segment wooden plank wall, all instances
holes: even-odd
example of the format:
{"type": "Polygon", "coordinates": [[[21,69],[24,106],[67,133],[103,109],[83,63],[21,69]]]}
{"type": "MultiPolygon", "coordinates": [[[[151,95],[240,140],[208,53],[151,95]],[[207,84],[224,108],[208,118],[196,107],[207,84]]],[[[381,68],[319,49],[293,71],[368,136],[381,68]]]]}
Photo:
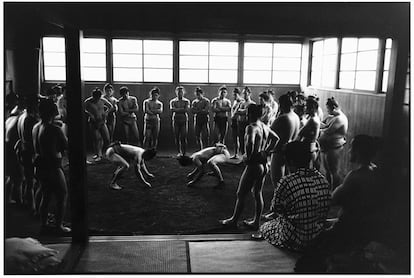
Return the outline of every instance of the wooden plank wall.
{"type": "Polygon", "coordinates": [[[350,141],[355,135],[364,134],[381,137],[382,136],[385,105],[385,94],[375,94],[350,92],[334,90],[318,89],[309,87],[305,89],[305,93],[310,94],[315,94],[319,96],[319,103],[323,110],[325,116],[327,115],[326,102],[329,97],[334,97],[339,103],[343,112],[347,115],[349,123],[348,134],[348,143],[345,147],[341,164],[341,172],[344,176],[352,167],[351,163],[349,163],[349,153],[350,141]]]}

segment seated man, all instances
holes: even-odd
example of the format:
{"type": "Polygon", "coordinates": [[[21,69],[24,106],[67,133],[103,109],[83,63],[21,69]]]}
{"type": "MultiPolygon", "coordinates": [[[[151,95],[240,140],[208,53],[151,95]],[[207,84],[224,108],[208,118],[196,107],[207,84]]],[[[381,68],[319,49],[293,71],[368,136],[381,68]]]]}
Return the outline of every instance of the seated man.
{"type": "Polygon", "coordinates": [[[367,135],[356,135],[351,143],[350,161],[356,165],[356,169],[349,172],[341,185],[336,188],[332,194],[332,205],[340,205],[339,220],[335,225],[333,230],[341,231],[343,236],[358,238],[358,240],[363,240],[373,235],[375,231],[374,224],[382,217],[379,212],[382,205],[386,201],[381,201],[381,197],[384,197],[381,191],[382,180],[380,169],[372,162],[377,152],[378,144],[376,139],[367,135]]]}
{"type": "Polygon", "coordinates": [[[142,148],[130,145],[124,144],[119,143],[121,142],[115,142],[110,144],[106,152],[107,159],[115,164],[117,168],[114,173],[109,186],[111,189],[118,190],[123,188],[117,184],[117,181],[125,170],[128,170],[131,164],[133,165],[137,178],[151,189],[151,184],[145,180],[145,179],[141,171],[141,168],[148,177],[154,178],[153,174],[149,173],[144,162],[152,159],[156,155],[156,151],[152,149],[150,150],[145,150],[142,148]]]}
{"type": "Polygon", "coordinates": [[[296,267],[298,271],[305,272],[313,271],[322,272],[326,270],[326,258],[337,253],[345,253],[364,246],[372,240],[379,241],[382,235],[389,239],[388,231],[385,230],[387,220],[385,216],[389,205],[388,200],[389,196],[386,193],[383,172],[372,162],[378,150],[378,144],[377,139],[367,135],[357,135],[351,142],[350,161],[355,164],[354,170],[350,171],[341,185],[336,188],[332,194],[332,205],[338,205],[342,208],[339,212],[339,218],[332,228],[320,234],[304,251],[303,257],[298,260],[296,267]]]}
{"type": "Polygon", "coordinates": [[[309,167],[311,156],[308,145],[303,142],[295,141],[287,144],[285,153],[287,165],[290,169],[292,174],[283,177],[278,181],[271,204],[271,209],[274,213],[274,219],[263,224],[260,228],[261,235],[272,244],[276,246],[288,248],[294,250],[301,250],[305,247],[323,230],[329,207],[331,197],[330,194],[329,184],[325,177],[315,169],[310,169],[309,167]]]}
{"type": "Polygon", "coordinates": [[[187,175],[187,178],[191,179],[187,184],[188,188],[192,186],[205,174],[204,167],[206,165],[212,168],[214,174],[219,178],[219,183],[214,187],[217,188],[224,186],[224,180],[220,170],[217,164],[224,163],[230,158],[230,154],[224,144],[218,143],[214,146],[205,148],[195,153],[190,157],[182,156],[178,157],[179,163],[183,166],[194,164],[197,167],[187,175]]]}

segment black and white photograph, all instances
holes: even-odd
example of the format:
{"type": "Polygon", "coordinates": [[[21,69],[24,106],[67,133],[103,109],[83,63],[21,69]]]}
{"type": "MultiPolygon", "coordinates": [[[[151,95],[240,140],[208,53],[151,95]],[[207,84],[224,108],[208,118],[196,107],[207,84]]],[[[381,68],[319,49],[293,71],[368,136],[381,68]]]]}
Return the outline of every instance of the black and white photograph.
{"type": "Polygon", "coordinates": [[[411,2],[80,2],[2,1],[3,47],[2,144],[3,208],[2,275],[137,275],[160,274],[256,275],[375,274],[411,274],[411,60],[411,2]]]}

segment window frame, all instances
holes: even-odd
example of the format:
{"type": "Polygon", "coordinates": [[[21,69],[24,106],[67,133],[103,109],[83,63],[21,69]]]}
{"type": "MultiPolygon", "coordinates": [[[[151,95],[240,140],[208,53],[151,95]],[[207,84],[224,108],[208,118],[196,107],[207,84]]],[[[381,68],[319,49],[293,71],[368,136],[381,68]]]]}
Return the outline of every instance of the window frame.
{"type": "MultiPolygon", "coordinates": [[[[82,43],[82,40],[87,39],[104,39],[105,41],[105,80],[86,80],[82,78],[82,82],[95,83],[108,82],[108,53],[109,49],[108,48],[107,37],[103,36],[98,36],[87,35],[89,36],[85,36],[80,40],[82,43]]],[[[84,52],[81,49],[80,57],[81,55],[81,60],[82,60],[82,56],[84,52]]],[[[81,62],[81,73],[83,70],[84,66],[82,65],[82,61],[81,62]]],[[[98,68],[103,68],[101,67],[95,67],[98,68]]],[[[91,68],[95,68],[93,67],[88,67],[91,68]]]]}
{"type": "MultiPolygon", "coordinates": [[[[175,65],[174,67],[175,53],[175,40],[170,38],[164,38],[142,37],[123,37],[113,36],[106,39],[109,41],[111,51],[108,55],[110,56],[111,79],[112,83],[117,84],[121,83],[124,84],[174,84],[174,73],[175,65]],[[141,81],[114,81],[114,68],[129,68],[127,67],[115,67],[113,61],[114,61],[113,40],[136,40],[141,41],[141,46],[142,52],[135,55],[141,55],[142,63],[141,67],[128,67],[131,68],[141,69],[141,81]],[[145,59],[144,60],[145,55],[144,42],[149,40],[154,41],[170,41],[172,44],[172,54],[146,54],[150,55],[171,56],[172,60],[172,68],[165,68],[145,67],[144,63],[145,59]],[[145,69],[167,69],[172,71],[172,76],[171,81],[145,81],[145,69]]],[[[117,54],[123,54],[121,53],[114,53],[117,54]]]]}
{"type": "MultiPolygon", "coordinates": [[[[250,39],[242,40],[241,43],[243,46],[243,53],[240,52],[239,56],[240,56],[242,66],[240,74],[242,77],[242,83],[251,86],[268,86],[287,87],[300,86],[302,77],[304,56],[303,58],[304,43],[303,40],[293,40],[276,38],[272,40],[256,40],[250,39]],[[270,43],[272,46],[271,69],[270,70],[270,83],[246,83],[244,79],[244,74],[245,70],[244,64],[245,54],[244,49],[246,43],[270,43]],[[300,44],[301,46],[300,62],[299,77],[298,83],[273,83],[274,61],[275,57],[279,57],[274,55],[274,44],[300,44]]],[[[250,70],[253,71],[264,71],[262,70],[250,70]]],[[[282,57],[285,58],[295,58],[293,57],[282,57]]],[[[253,57],[252,55],[247,57],[253,57]]],[[[268,58],[270,57],[265,57],[268,58]]]]}
{"type": "Polygon", "coordinates": [[[41,52],[42,68],[41,68],[43,80],[41,81],[48,83],[65,83],[66,81],[66,53],[65,38],[64,36],[54,35],[43,35],[41,39],[41,52]],[[45,60],[44,52],[45,54],[44,47],[44,43],[43,39],[45,38],[60,38],[64,40],[64,48],[65,64],[64,66],[65,70],[65,79],[63,80],[46,79],[45,70],[46,66],[47,67],[44,62],[45,60]]]}
{"type": "Polygon", "coordinates": [[[309,61],[307,74],[307,87],[318,89],[327,90],[332,90],[350,93],[375,94],[373,95],[384,95],[387,93],[382,91],[382,87],[384,66],[385,46],[386,39],[390,37],[362,36],[354,36],[340,36],[336,37],[338,40],[338,61],[336,71],[337,78],[336,79],[336,83],[334,88],[330,88],[321,86],[315,86],[311,84],[312,65],[313,61],[312,57],[313,45],[314,41],[322,40],[331,37],[313,38],[309,40],[309,61]],[[379,41],[377,52],[377,64],[375,72],[376,72],[374,90],[370,90],[342,88],[339,87],[340,72],[341,62],[342,46],[342,42],[344,38],[371,38],[378,39],[379,41]]]}
{"type": "MultiPolygon", "coordinates": [[[[229,39],[223,38],[219,39],[205,38],[189,38],[181,38],[177,39],[177,50],[178,48],[177,54],[178,58],[177,69],[177,83],[181,84],[196,85],[194,84],[206,85],[210,85],[227,84],[236,85],[240,84],[239,72],[240,70],[240,55],[241,51],[240,46],[240,41],[233,39],[229,39]],[[207,57],[207,68],[200,68],[200,70],[207,70],[207,82],[198,82],[180,81],[180,72],[182,68],[180,67],[181,57],[180,46],[180,42],[208,42],[208,51],[207,55],[193,55],[196,56],[203,56],[207,57]],[[236,56],[222,55],[224,56],[214,55],[211,56],[228,57],[237,57],[237,69],[235,69],[236,73],[236,82],[210,82],[210,69],[211,71],[210,64],[210,42],[218,42],[237,43],[238,54],[236,56]]],[[[184,56],[192,56],[190,55],[184,54],[184,56]]],[[[184,68],[185,70],[190,68],[184,68]]],[[[217,68],[212,70],[218,70],[217,68]]],[[[226,70],[231,70],[230,68],[226,70]]]]}

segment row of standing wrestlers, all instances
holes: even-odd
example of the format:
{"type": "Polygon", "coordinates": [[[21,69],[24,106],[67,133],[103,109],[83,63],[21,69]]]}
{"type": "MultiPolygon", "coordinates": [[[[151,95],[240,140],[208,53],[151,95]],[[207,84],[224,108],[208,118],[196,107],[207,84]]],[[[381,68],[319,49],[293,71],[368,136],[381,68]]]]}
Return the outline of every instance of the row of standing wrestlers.
{"type": "MultiPolygon", "coordinates": [[[[316,145],[320,127],[323,126],[325,136],[320,136],[320,142],[328,141],[324,150],[328,158],[330,154],[339,161],[337,154],[342,147],[336,142],[344,142],[347,125],[346,116],[340,111],[338,103],[333,99],[329,99],[327,105],[329,115],[324,123],[320,121],[320,111],[316,98],[310,96],[306,101],[306,121],[301,121],[297,113],[299,105],[297,95],[291,92],[282,96],[279,100],[280,110],[278,104],[273,100],[271,92],[265,92],[260,95],[260,122],[269,127],[279,137],[278,142],[272,153],[271,173],[272,181],[276,181],[283,175],[284,163],[282,155],[272,155],[278,153],[286,143],[296,139],[307,141],[313,150],[316,145]]],[[[233,137],[235,141],[235,155],[245,153],[245,138],[248,122],[247,108],[254,103],[251,99],[251,90],[246,87],[241,93],[238,89],[233,90],[234,99],[233,104],[226,98],[227,88],[224,86],[219,89],[219,96],[212,101],[218,140],[224,142],[225,134],[227,130],[227,113],[231,111],[232,121],[233,137]]],[[[34,154],[31,150],[36,145],[35,141],[40,138],[33,138],[30,126],[34,126],[37,121],[35,105],[29,100],[26,109],[22,112],[18,105],[11,113],[6,122],[6,146],[8,150],[15,149],[13,137],[19,140],[21,148],[26,155],[20,155],[25,174],[26,186],[25,195],[34,208],[33,180],[30,176],[30,157],[34,154]],[[14,132],[18,136],[13,136],[14,132]]],[[[99,90],[94,90],[93,96],[85,101],[85,109],[90,117],[89,122],[101,137],[105,137],[105,130],[108,130],[108,115],[115,112],[118,106],[122,122],[130,128],[136,126],[136,113],[137,105],[136,98],[130,96],[127,87],[121,87],[121,99],[115,103],[112,86],[106,85],[104,89],[106,98],[112,97],[114,104],[107,101],[99,94],[99,90]],[[124,120],[129,118],[134,120],[129,122],[124,120]]],[[[201,88],[195,90],[196,98],[191,105],[191,109],[195,115],[195,127],[199,132],[198,139],[201,150],[205,149],[201,134],[208,132],[208,115],[210,108],[210,101],[204,97],[201,88]]],[[[184,90],[181,86],[176,88],[177,97],[170,102],[176,135],[179,127],[183,127],[185,136],[188,128],[188,118],[187,113],[190,102],[184,98],[184,90]]],[[[52,121],[54,125],[59,120],[65,131],[65,119],[66,115],[63,88],[55,85],[54,91],[58,91],[51,98],[56,109],[53,113],[52,121]]],[[[153,124],[152,120],[156,119],[157,134],[159,130],[159,113],[153,113],[154,117],[149,116],[154,109],[162,113],[162,103],[158,101],[159,90],[155,87],[150,93],[152,97],[144,102],[146,114],[146,123],[153,124]]],[[[20,184],[15,174],[7,174],[9,184],[20,184]]],[[[186,140],[177,140],[179,152],[184,155],[186,140]]],[[[55,146],[55,151],[64,148],[64,131],[62,136],[56,136],[60,139],[59,148],[55,146]]],[[[8,160],[9,169],[18,169],[8,160]]],[[[116,174],[111,184],[116,185],[116,174]]],[[[177,139],[183,138],[182,134],[178,133],[177,139]]],[[[156,141],[152,141],[152,147],[156,147],[156,141]]],[[[66,188],[66,183],[62,181],[62,188],[66,188]]],[[[60,176],[60,180],[64,180],[63,172],[60,176]]],[[[190,186],[199,175],[189,183],[190,186]]],[[[18,197],[19,201],[23,202],[22,197],[18,197]]],[[[222,176],[218,175],[222,184],[222,176]]],[[[8,200],[12,200],[9,193],[8,200]]],[[[50,183],[53,179],[45,181],[50,183]]],[[[58,213],[58,218],[63,215],[58,213]]],[[[58,156],[58,160],[62,158],[58,156]]]]}

